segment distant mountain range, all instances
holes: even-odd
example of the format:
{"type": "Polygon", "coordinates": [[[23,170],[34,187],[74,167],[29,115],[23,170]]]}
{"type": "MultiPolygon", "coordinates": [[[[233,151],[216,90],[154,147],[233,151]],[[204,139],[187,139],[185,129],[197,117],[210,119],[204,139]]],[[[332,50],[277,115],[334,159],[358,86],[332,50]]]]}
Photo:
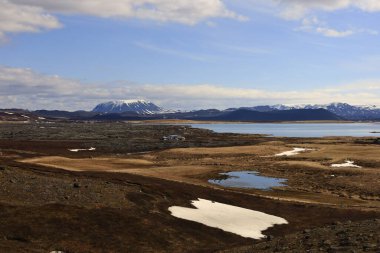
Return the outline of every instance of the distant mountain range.
{"type": "Polygon", "coordinates": [[[60,119],[67,120],[137,120],[164,119],[210,120],[221,121],[296,121],[319,120],[380,120],[380,109],[374,106],[355,106],[344,103],[335,103],[324,105],[301,105],[297,106],[277,105],[266,105],[250,107],[231,108],[224,110],[213,109],[189,111],[171,111],[165,110],[151,102],[142,100],[118,100],[99,104],[91,111],[77,111],[73,112],[53,110],[40,110],[36,111],[16,110],[0,110],[0,119],[5,120],[7,119],[22,120],[60,119]]]}
{"type": "Polygon", "coordinates": [[[318,105],[300,105],[294,106],[280,105],[282,104],[276,105],[270,105],[249,107],[233,108],[227,109],[229,110],[246,109],[254,111],[266,112],[273,111],[279,111],[299,109],[324,109],[341,117],[348,120],[380,120],[380,109],[375,106],[355,106],[345,103],[330,103],[332,104],[318,105]]]}
{"type": "MultiPolygon", "coordinates": [[[[331,114],[335,115],[335,118],[357,121],[358,120],[380,120],[380,109],[375,106],[355,106],[345,103],[330,103],[332,104],[320,105],[304,105],[290,106],[278,104],[279,105],[265,105],[250,107],[231,108],[224,110],[217,110],[213,109],[196,111],[184,113],[181,114],[187,117],[212,117],[221,118],[230,117],[228,113],[237,114],[237,111],[243,110],[244,114],[251,115],[250,118],[255,118],[255,120],[263,117],[269,119],[274,116],[296,114],[299,116],[305,114],[305,112],[311,112],[315,120],[327,120],[334,118],[331,114]],[[262,114],[250,113],[247,111],[259,112],[268,114],[269,115],[264,117],[262,114]],[[323,119],[321,118],[322,114],[320,109],[330,112],[323,114],[323,119]],[[319,109],[319,112],[314,111],[319,109]],[[255,114],[258,118],[254,117],[255,114]],[[304,110],[310,110],[308,111],[302,111],[304,110]]],[[[305,118],[307,116],[303,116],[300,118],[305,118]]]]}
{"type": "MultiPolygon", "coordinates": [[[[320,105],[300,105],[294,106],[280,105],[268,105],[249,107],[232,108],[225,110],[210,109],[206,110],[200,110],[188,112],[178,112],[174,114],[183,117],[215,117],[225,113],[235,111],[240,109],[244,109],[252,111],[263,112],[284,111],[302,109],[324,109],[342,118],[353,120],[363,120],[380,119],[380,109],[375,106],[355,106],[344,103],[330,103],[332,104],[320,105]]],[[[103,113],[117,113],[134,112],[141,115],[168,114],[169,112],[151,102],[142,100],[120,100],[118,101],[113,101],[100,104],[95,107],[92,112],[103,113]]]]}
{"type": "Polygon", "coordinates": [[[330,120],[341,120],[345,119],[325,109],[315,108],[302,109],[296,108],[287,108],[283,107],[282,110],[273,107],[267,106],[221,110],[213,109],[184,112],[173,112],[167,111],[151,102],[140,100],[121,100],[119,101],[114,101],[98,104],[91,112],[81,111],[74,112],[56,111],[36,111],[37,115],[53,118],[70,119],[79,120],[83,119],[88,120],[137,120],[160,119],[175,119],[198,120],[231,121],[284,121],[330,120]]]}

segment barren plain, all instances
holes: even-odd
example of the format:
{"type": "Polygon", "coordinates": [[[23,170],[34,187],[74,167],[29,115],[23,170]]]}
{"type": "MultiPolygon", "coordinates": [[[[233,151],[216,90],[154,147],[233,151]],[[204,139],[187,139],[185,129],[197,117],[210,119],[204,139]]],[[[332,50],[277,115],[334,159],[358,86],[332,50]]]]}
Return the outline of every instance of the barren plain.
{"type": "Polygon", "coordinates": [[[219,134],[206,130],[177,125],[156,125],[120,122],[107,123],[87,122],[53,122],[40,124],[19,124],[5,123],[0,125],[1,168],[0,215],[0,252],[47,252],[58,250],[65,252],[301,252],[314,252],[378,252],[380,248],[380,147],[378,138],[337,137],[333,138],[280,138],[241,134],[219,134]],[[260,240],[251,239],[194,222],[173,217],[168,210],[171,206],[191,207],[191,201],[201,198],[262,212],[287,219],[288,224],[274,226],[263,232],[268,238],[260,240]],[[287,179],[286,185],[268,190],[224,187],[209,183],[210,179],[221,178],[220,172],[255,171],[264,176],[287,179]],[[172,134],[186,136],[186,141],[165,142],[160,138],[172,134]],[[295,149],[303,147],[307,151],[291,156],[275,156],[280,153],[295,149]],[[353,161],[360,167],[331,167],[348,160],[353,161]],[[89,149],[95,148],[72,153],[69,149],[89,149]]]}

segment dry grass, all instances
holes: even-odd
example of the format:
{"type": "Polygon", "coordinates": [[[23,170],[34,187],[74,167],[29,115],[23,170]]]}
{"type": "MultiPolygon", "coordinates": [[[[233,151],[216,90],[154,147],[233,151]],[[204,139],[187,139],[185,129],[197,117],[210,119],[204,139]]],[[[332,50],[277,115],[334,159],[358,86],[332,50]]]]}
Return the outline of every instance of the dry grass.
{"type": "Polygon", "coordinates": [[[63,169],[73,171],[111,171],[109,172],[121,171],[132,168],[142,168],[151,167],[155,164],[150,161],[142,159],[133,159],[111,158],[86,158],[76,159],[57,156],[49,156],[47,157],[41,157],[21,160],[21,162],[28,163],[36,164],[50,167],[63,169]]]}
{"type": "Polygon", "coordinates": [[[261,145],[249,146],[227,147],[203,148],[184,148],[172,149],[161,153],[166,154],[176,154],[180,155],[184,154],[195,155],[203,154],[210,155],[219,155],[242,154],[246,155],[248,154],[260,156],[266,156],[273,155],[277,153],[289,150],[289,148],[284,146],[279,146],[275,144],[273,145],[261,145]]]}
{"type": "Polygon", "coordinates": [[[271,192],[264,192],[252,189],[253,190],[232,189],[236,191],[243,191],[247,193],[295,201],[325,203],[337,203],[342,202],[342,197],[346,198],[344,202],[357,205],[358,200],[371,201],[367,203],[360,203],[364,206],[378,206],[377,202],[371,202],[376,196],[376,192],[380,191],[378,183],[380,179],[380,159],[378,155],[380,151],[380,147],[373,145],[358,145],[343,143],[314,143],[285,145],[284,142],[275,141],[253,146],[224,147],[210,148],[180,148],[146,154],[136,155],[131,158],[99,157],[95,158],[84,158],[74,159],[57,156],[41,157],[23,160],[24,163],[30,163],[73,171],[100,171],[126,173],[133,174],[214,188],[221,187],[208,184],[208,179],[221,172],[237,170],[258,170],[264,175],[284,178],[288,178],[288,186],[271,192]],[[277,153],[291,150],[295,147],[310,148],[314,150],[290,157],[273,157],[277,153]],[[340,162],[346,159],[352,159],[364,168],[333,168],[329,166],[333,163],[340,162]]]}
{"type": "Polygon", "coordinates": [[[310,152],[305,154],[301,154],[300,157],[311,158],[324,158],[330,159],[332,163],[338,162],[345,159],[360,160],[375,160],[379,162],[379,168],[380,166],[380,146],[374,145],[364,145],[342,144],[337,145],[335,144],[329,144],[325,145],[308,145],[312,148],[317,149],[313,152],[310,152]]]}

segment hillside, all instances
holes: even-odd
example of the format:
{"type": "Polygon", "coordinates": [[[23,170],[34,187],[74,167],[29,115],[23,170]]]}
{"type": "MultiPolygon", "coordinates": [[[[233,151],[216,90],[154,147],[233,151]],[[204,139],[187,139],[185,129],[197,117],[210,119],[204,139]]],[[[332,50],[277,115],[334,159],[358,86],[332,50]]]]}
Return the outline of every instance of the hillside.
{"type": "Polygon", "coordinates": [[[235,111],[229,112],[215,117],[205,118],[198,118],[198,120],[203,119],[211,120],[228,121],[300,121],[323,120],[342,120],[343,118],[336,115],[324,109],[296,109],[280,111],[272,111],[264,112],[254,111],[246,109],[240,109],[235,111]]]}

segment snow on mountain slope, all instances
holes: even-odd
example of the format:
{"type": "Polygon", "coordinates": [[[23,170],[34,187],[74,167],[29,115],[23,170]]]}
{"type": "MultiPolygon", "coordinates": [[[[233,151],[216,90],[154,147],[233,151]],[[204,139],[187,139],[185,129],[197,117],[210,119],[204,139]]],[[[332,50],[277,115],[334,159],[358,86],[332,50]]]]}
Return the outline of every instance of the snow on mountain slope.
{"type": "Polygon", "coordinates": [[[143,100],[117,100],[99,104],[93,110],[93,112],[106,113],[116,113],[131,112],[135,112],[139,114],[151,114],[162,113],[163,109],[151,102],[143,100]]]}
{"type": "Polygon", "coordinates": [[[329,104],[324,104],[314,105],[310,104],[302,105],[292,105],[294,106],[283,105],[261,106],[250,107],[251,110],[264,111],[268,111],[268,108],[271,108],[273,110],[280,110],[303,109],[325,109],[333,113],[346,119],[355,120],[363,120],[380,119],[380,108],[373,105],[356,106],[345,103],[333,103],[329,104]]]}

